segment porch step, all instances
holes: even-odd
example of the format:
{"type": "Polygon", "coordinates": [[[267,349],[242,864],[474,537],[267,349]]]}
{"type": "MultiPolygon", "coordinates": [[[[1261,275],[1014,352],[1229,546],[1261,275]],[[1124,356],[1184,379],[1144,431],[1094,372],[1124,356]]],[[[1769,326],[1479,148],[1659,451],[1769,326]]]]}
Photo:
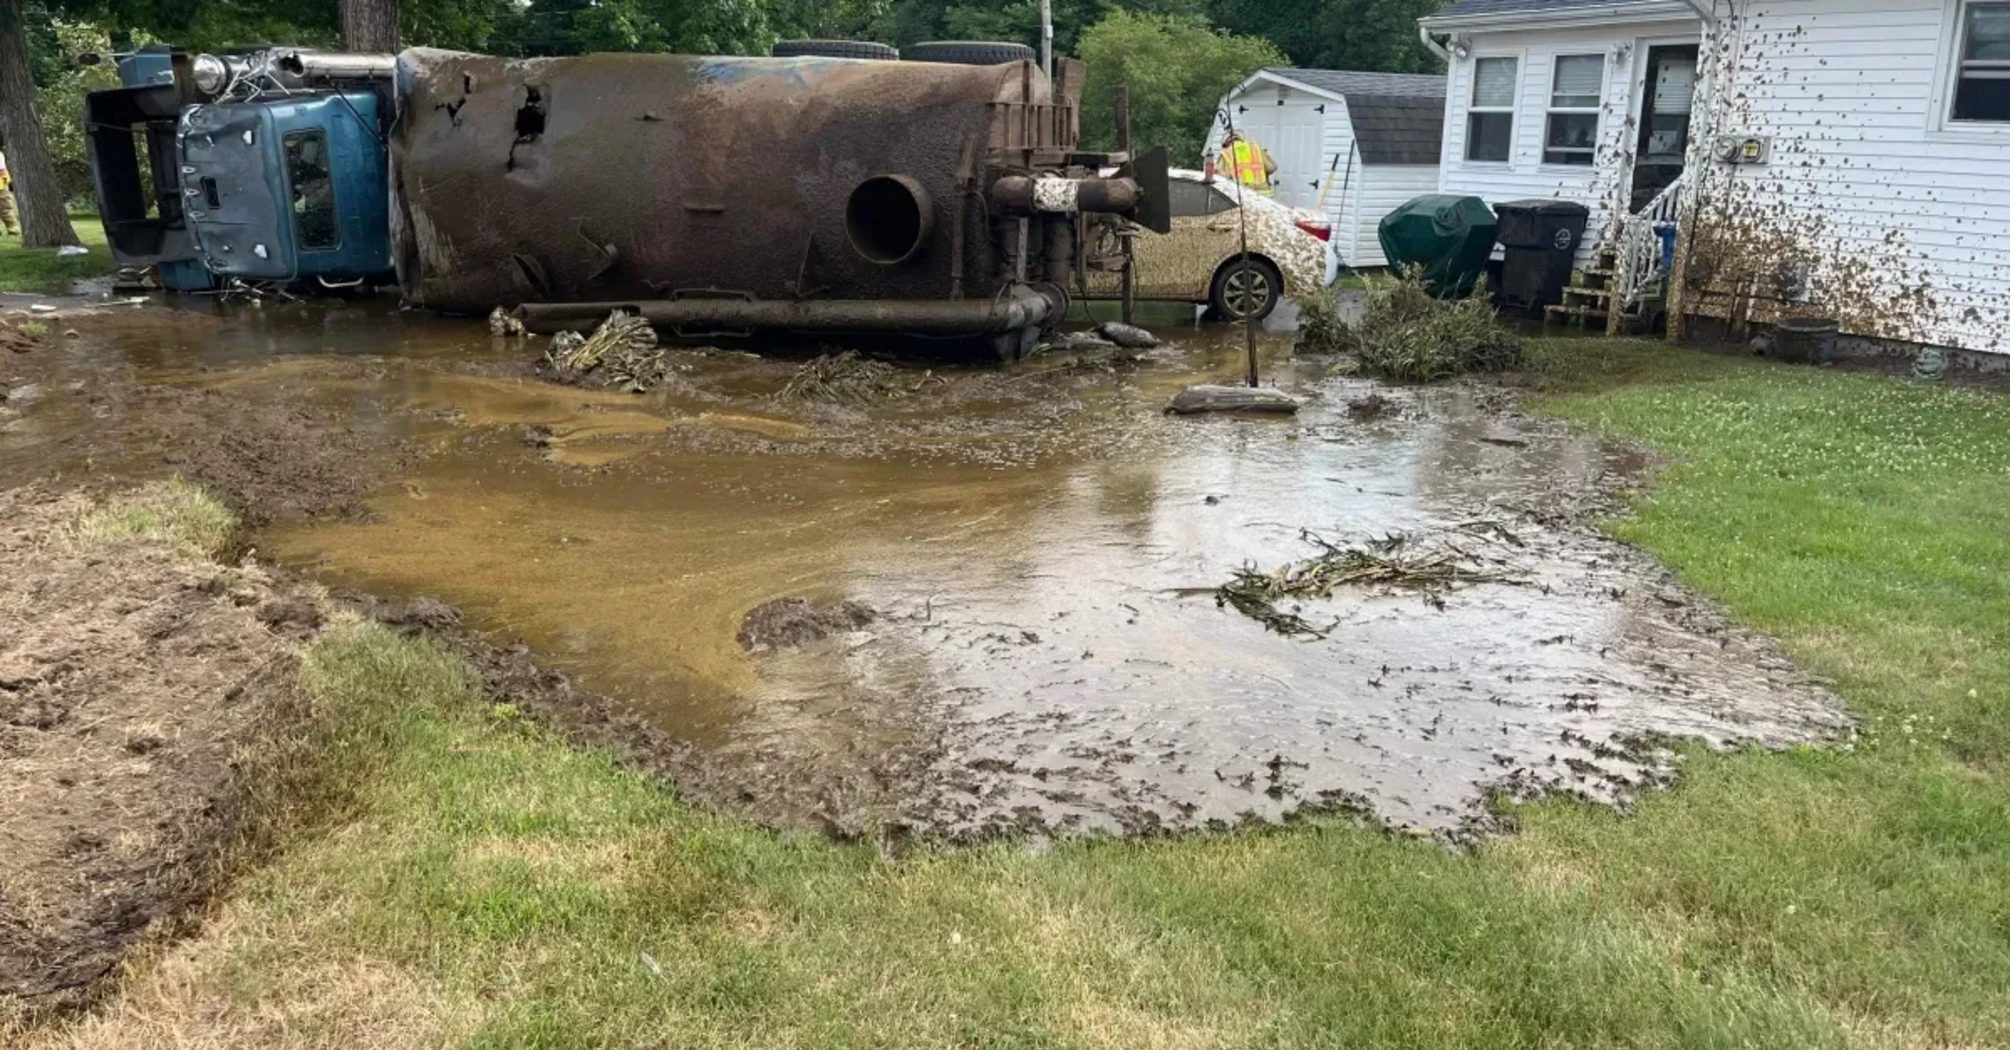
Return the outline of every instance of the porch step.
{"type": "Polygon", "coordinates": [[[1592,306],[1559,304],[1546,306],[1544,319],[1546,323],[1551,322],[1581,327],[1592,321],[1596,321],[1602,326],[1609,313],[1606,309],[1592,306]]]}
{"type": "Polygon", "coordinates": [[[1604,302],[1609,303],[1612,297],[1612,289],[1599,287],[1590,287],[1578,285],[1563,288],[1562,293],[1567,304],[1573,299],[1588,299],[1597,302],[1604,302]]]}

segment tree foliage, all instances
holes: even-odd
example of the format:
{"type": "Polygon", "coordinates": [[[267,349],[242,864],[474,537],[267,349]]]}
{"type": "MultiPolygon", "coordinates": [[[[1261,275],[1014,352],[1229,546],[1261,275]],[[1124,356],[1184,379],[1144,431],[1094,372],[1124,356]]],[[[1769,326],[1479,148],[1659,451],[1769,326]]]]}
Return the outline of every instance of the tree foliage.
{"type": "Polygon", "coordinates": [[[1083,106],[1082,131],[1085,147],[1109,149],[1115,145],[1114,103],[1117,84],[1129,84],[1133,141],[1140,145],[1166,145],[1176,164],[1194,163],[1199,158],[1220,96],[1258,67],[1283,64],[1285,58],[1270,41],[1220,32],[1200,18],[1115,12],[1082,34],[1078,52],[1090,69],[1083,106]]]}
{"type": "Polygon", "coordinates": [[[1269,39],[1286,54],[1291,65],[1307,68],[1378,72],[1443,73],[1442,63],[1423,47],[1417,35],[1417,20],[1443,6],[1444,0],[1300,0],[1288,4],[1270,0],[1212,0],[1210,11],[1216,23],[1232,32],[1269,39]]]}

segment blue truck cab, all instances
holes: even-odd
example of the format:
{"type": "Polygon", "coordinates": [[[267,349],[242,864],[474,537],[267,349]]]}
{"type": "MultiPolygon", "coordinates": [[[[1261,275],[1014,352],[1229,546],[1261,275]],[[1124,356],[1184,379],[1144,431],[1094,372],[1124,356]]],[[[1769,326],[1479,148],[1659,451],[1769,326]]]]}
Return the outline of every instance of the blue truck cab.
{"type": "Polygon", "coordinates": [[[379,96],[373,91],[333,91],[252,101],[197,104],[182,110],[177,138],[185,212],[198,249],[208,268],[219,275],[251,281],[315,281],[327,287],[389,279],[393,271],[389,240],[387,155],[380,134],[379,96]]]}
{"type": "Polygon", "coordinates": [[[210,290],[236,280],[330,287],[370,286],[395,279],[389,244],[388,157],[384,139],[390,125],[392,56],[274,48],[192,55],[158,44],[116,57],[122,86],[86,96],[87,143],[99,211],[113,255],[121,265],[153,267],[166,288],[188,291],[210,290]]]}

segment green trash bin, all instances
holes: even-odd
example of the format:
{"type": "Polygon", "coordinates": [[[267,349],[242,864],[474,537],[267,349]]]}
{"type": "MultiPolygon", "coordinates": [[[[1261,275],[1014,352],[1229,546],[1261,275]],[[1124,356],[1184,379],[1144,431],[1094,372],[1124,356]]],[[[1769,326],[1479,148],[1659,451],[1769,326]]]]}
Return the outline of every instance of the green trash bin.
{"type": "Polygon", "coordinates": [[[1411,265],[1420,266],[1426,287],[1438,296],[1467,295],[1486,270],[1496,240],[1497,224],[1493,211],[1479,197],[1435,194],[1414,197],[1381,219],[1377,235],[1390,268],[1400,270],[1411,265]]]}

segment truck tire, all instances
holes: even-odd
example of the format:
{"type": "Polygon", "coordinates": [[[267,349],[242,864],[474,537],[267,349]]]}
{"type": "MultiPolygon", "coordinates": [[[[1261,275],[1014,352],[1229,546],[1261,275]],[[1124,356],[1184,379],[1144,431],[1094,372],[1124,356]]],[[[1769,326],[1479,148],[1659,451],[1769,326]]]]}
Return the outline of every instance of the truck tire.
{"type": "Polygon", "coordinates": [[[930,62],[969,65],[995,65],[1035,59],[1034,49],[1024,44],[1009,42],[958,41],[914,43],[902,51],[901,58],[906,61],[930,62]]]}
{"type": "Polygon", "coordinates": [[[1209,304],[1217,319],[1240,323],[1247,318],[1261,321],[1271,313],[1283,296],[1283,279],[1277,268],[1265,259],[1252,256],[1246,263],[1238,257],[1226,262],[1216,274],[1211,286],[1209,304]]]}
{"type": "Polygon", "coordinates": [[[791,40],[777,42],[770,53],[775,57],[823,57],[880,60],[898,60],[901,53],[892,46],[870,41],[834,40],[791,40]]]}

